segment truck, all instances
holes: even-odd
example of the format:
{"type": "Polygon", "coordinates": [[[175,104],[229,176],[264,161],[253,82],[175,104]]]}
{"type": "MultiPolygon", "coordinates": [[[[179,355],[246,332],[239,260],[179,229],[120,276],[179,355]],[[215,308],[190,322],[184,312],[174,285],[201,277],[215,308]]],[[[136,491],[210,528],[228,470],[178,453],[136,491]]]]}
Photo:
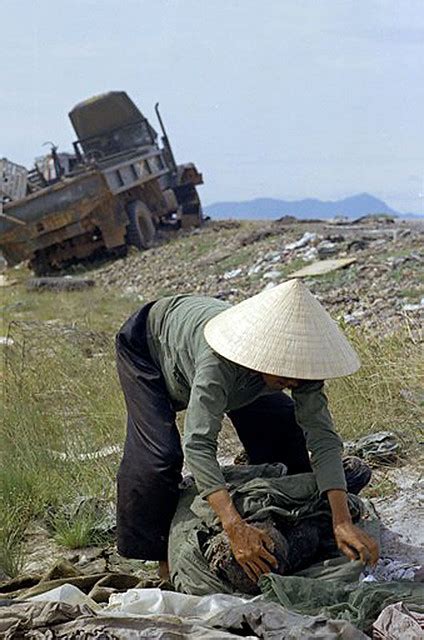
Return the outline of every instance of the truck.
{"type": "Polygon", "coordinates": [[[7,263],[12,266],[26,259],[36,275],[43,275],[67,268],[74,263],[106,256],[124,255],[130,245],[142,250],[152,247],[159,228],[185,228],[202,225],[203,220],[202,207],[196,187],[204,182],[194,163],[177,164],[157,104],[155,108],[161,130],[161,138],[125,91],[112,91],[78,103],[68,114],[77,138],[73,145],[73,153],[60,153],[53,143],[49,155],[36,160],[35,167],[26,174],[26,192],[3,188],[0,206],[0,248],[7,263]],[[13,197],[14,192],[20,193],[18,198],[13,197]]]}

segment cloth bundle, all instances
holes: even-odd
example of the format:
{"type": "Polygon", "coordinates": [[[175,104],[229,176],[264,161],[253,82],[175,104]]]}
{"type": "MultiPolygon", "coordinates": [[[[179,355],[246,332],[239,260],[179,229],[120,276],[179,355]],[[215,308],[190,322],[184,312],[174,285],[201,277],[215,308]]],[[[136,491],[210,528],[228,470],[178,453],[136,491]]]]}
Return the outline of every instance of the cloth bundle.
{"type": "MultiPolygon", "coordinates": [[[[373,623],[386,606],[402,601],[415,611],[424,606],[424,585],[405,581],[378,583],[359,582],[363,567],[359,561],[352,562],[338,554],[331,535],[331,515],[328,501],[319,494],[313,474],[286,476],[283,464],[227,467],[224,471],[228,488],[239,513],[249,522],[272,522],[279,532],[286,531],[288,540],[292,531],[303,531],[299,553],[285,558],[292,562],[293,575],[271,573],[261,577],[258,586],[266,601],[278,603],[290,612],[301,615],[322,616],[322,620],[342,619],[350,622],[358,629],[370,631],[373,623]],[[313,536],[308,547],[303,546],[306,531],[321,527],[318,549],[313,536]]],[[[184,489],[172,524],[169,545],[169,556],[172,582],[178,591],[191,594],[230,593],[237,591],[229,571],[216,566],[211,551],[222,533],[218,521],[206,502],[197,495],[196,489],[193,484],[184,489]]],[[[349,506],[354,522],[379,541],[380,529],[378,516],[370,502],[349,494],[349,506]]],[[[300,634],[286,637],[314,637],[300,634]]]]}
{"type": "MultiPolygon", "coordinates": [[[[327,499],[319,494],[313,473],[309,473],[287,476],[284,464],[272,464],[237,466],[223,468],[229,490],[237,510],[247,521],[267,527],[275,543],[280,565],[280,574],[293,573],[318,561],[339,555],[332,536],[331,513],[327,499]]],[[[217,518],[206,502],[198,496],[194,484],[183,489],[175,517],[172,523],[169,541],[169,557],[172,582],[178,591],[199,595],[204,595],[215,592],[228,593],[239,591],[246,593],[256,593],[253,583],[247,584],[241,573],[235,581],[228,578],[234,574],[228,547],[217,518]]],[[[349,495],[349,507],[354,520],[378,539],[379,535],[379,520],[371,504],[354,495],[349,495]]]]}

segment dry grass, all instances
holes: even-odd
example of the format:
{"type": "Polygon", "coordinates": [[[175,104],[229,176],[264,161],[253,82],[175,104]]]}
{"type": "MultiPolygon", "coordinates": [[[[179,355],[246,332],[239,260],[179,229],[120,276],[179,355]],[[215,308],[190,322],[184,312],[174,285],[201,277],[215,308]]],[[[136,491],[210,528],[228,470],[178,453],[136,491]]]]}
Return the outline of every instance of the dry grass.
{"type": "Polygon", "coordinates": [[[329,394],[332,411],[337,428],[344,439],[353,439],[369,433],[384,430],[394,431],[400,436],[406,447],[411,448],[417,444],[423,419],[424,399],[422,384],[424,377],[424,365],[422,339],[417,327],[413,327],[407,320],[397,333],[386,336],[379,336],[366,330],[350,329],[346,332],[360,356],[362,367],[355,375],[333,381],[329,385],[329,394]]]}

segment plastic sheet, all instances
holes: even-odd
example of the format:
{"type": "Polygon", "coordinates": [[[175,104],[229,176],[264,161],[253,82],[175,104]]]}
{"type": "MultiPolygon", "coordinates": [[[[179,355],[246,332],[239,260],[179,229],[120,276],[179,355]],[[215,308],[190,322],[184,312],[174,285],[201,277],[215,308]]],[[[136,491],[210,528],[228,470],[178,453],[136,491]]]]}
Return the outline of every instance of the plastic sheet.
{"type": "Polygon", "coordinates": [[[117,640],[132,640],[136,638],[146,638],[158,640],[219,640],[234,640],[242,635],[247,640],[261,639],[266,640],[310,640],[314,638],[332,640],[358,640],[367,638],[347,621],[329,620],[322,616],[299,615],[276,603],[264,602],[262,597],[248,599],[236,596],[221,594],[200,597],[155,589],[131,589],[121,594],[114,594],[108,607],[92,611],[86,604],[88,599],[82,591],[72,585],[67,584],[37,596],[27,602],[15,601],[0,609],[0,634],[3,629],[12,629],[12,635],[5,636],[8,640],[29,632],[28,637],[48,637],[52,640],[76,640],[82,637],[99,637],[117,640]]]}
{"type": "Polygon", "coordinates": [[[101,610],[101,608],[96,602],[77,587],[71,584],[66,583],[51,590],[28,598],[29,601],[54,602],[62,602],[71,605],[86,605],[95,611],[101,610]]]}
{"type": "Polygon", "coordinates": [[[139,615],[154,614],[165,614],[181,616],[185,618],[206,620],[210,617],[234,606],[246,603],[250,599],[226,594],[215,594],[207,596],[194,596],[155,588],[149,589],[131,589],[122,594],[113,594],[110,599],[109,606],[103,611],[111,613],[139,615]]]}

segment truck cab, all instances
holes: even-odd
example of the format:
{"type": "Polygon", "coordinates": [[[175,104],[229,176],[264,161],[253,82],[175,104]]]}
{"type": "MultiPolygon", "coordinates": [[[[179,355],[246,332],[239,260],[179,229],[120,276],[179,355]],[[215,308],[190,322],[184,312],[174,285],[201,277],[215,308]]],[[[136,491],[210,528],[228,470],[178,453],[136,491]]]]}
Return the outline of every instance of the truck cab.
{"type": "Polygon", "coordinates": [[[76,155],[82,159],[84,157],[99,160],[134,149],[142,149],[157,145],[158,135],[148,121],[125,92],[121,91],[113,91],[93,97],[78,104],[70,111],[69,116],[78,139],[74,144],[76,155]]]}

